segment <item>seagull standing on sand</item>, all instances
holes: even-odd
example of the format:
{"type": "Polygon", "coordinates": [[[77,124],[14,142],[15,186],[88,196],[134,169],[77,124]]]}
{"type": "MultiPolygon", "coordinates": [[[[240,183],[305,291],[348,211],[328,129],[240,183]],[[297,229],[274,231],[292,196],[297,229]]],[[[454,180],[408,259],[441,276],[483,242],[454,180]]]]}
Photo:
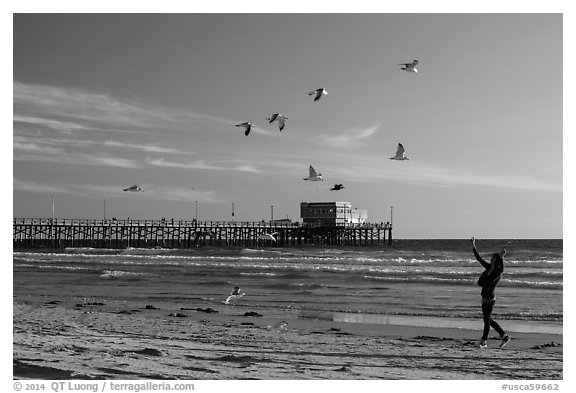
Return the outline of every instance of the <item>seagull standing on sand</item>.
{"type": "Polygon", "coordinates": [[[128,192],[143,192],[144,190],[140,187],[136,185],[134,185],[123,189],[123,191],[128,192]]]}
{"type": "Polygon", "coordinates": [[[242,122],[244,123],[236,124],[237,127],[244,127],[245,129],[244,135],[248,136],[253,126],[254,127],[255,127],[252,123],[248,122],[242,122]]]}
{"type": "Polygon", "coordinates": [[[400,65],[402,70],[409,72],[417,73],[419,71],[415,68],[419,63],[419,61],[414,59],[412,63],[403,63],[398,65],[400,65]]]}
{"type": "Polygon", "coordinates": [[[271,330],[271,329],[275,329],[277,333],[285,333],[289,330],[286,327],[288,323],[287,321],[283,320],[281,321],[276,323],[272,325],[268,325],[267,328],[271,330]]]}
{"type": "Polygon", "coordinates": [[[276,113],[271,116],[272,117],[266,118],[270,123],[272,123],[277,120],[278,121],[279,129],[281,132],[285,126],[286,119],[289,119],[286,116],[279,113],[276,113]]]}
{"type": "Polygon", "coordinates": [[[315,102],[319,101],[322,96],[328,94],[325,88],[319,88],[315,90],[308,93],[308,95],[314,95],[314,102],[315,102]]]}
{"type": "Polygon", "coordinates": [[[335,184],[331,190],[340,190],[346,188],[341,184],[335,184]]]}
{"type": "Polygon", "coordinates": [[[390,157],[390,159],[395,160],[409,160],[405,155],[405,150],[402,144],[400,143],[399,142],[397,149],[396,154],[394,157],[390,157]]]}
{"type": "Polygon", "coordinates": [[[286,327],[288,323],[285,321],[281,321],[278,326],[278,330],[277,331],[278,333],[282,332],[286,332],[288,331],[286,327]]]}
{"type": "Polygon", "coordinates": [[[309,170],[309,175],[307,178],[303,178],[303,180],[316,181],[323,181],[322,175],[321,174],[316,172],[314,168],[310,165],[309,170]]]}

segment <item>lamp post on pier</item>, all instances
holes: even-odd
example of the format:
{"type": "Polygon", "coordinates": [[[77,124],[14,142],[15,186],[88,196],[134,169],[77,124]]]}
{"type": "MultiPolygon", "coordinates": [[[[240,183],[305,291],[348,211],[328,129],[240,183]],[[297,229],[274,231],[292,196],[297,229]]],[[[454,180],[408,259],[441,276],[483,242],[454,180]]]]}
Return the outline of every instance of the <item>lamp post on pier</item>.
{"type": "Polygon", "coordinates": [[[55,236],[55,221],[54,223],[55,217],[55,200],[54,195],[51,196],[52,202],[52,218],[50,224],[50,231],[49,236],[51,240],[51,248],[55,248],[56,243],[55,236]]]}
{"type": "Polygon", "coordinates": [[[388,229],[388,244],[392,244],[392,237],[393,219],[393,206],[391,206],[390,209],[390,225],[388,229]]]}

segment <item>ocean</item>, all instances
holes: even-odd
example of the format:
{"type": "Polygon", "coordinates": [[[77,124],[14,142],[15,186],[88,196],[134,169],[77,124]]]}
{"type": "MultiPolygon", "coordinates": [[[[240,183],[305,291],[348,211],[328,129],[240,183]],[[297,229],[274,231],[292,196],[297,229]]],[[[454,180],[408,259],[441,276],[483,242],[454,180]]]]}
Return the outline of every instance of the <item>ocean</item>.
{"type": "MultiPolygon", "coordinates": [[[[312,247],[247,249],[243,248],[151,249],[132,248],[119,249],[70,248],[62,250],[14,250],[13,255],[13,293],[15,301],[25,301],[27,296],[43,295],[46,301],[68,299],[113,304],[120,308],[130,305],[148,305],[177,310],[181,308],[212,308],[222,313],[237,314],[239,310],[288,319],[300,318],[324,319],[354,323],[393,324],[481,329],[480,288],[475,284],[483,269],[474,257],[468,240],[409,240],[397,239],[392,246],[331,248],[312,247]],[[246,295],[229,305],[222,304],[235,286],[239,286],[246,295]]],[[[477,246],[480,254],[489,260],[491,253],[504,247],[508,250],[503,277],[496,291],[496,304],[493,316],[506,330],[522,332],[562,333],[563,315],[563,240],[486,240],[478,239],[477,246]]]]}

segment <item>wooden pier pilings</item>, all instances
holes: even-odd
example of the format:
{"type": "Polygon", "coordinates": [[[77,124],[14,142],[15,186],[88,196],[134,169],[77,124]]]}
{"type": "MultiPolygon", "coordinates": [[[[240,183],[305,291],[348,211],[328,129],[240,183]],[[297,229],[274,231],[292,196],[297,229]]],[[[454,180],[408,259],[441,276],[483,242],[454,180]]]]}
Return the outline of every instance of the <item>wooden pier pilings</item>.
{"type": "Polygon", "coordinates": [[[369,224],[338,226],[311,226],[298,223],[272,222],[242,222],[163,220],[122,220],[32,219],[13,219],[13,249],[20,249],[82,247],[103,248],[169,248],[180,249],[202,247],[284,247],[309,245],[326,246],[359,246],[392,244],[392,229],[391,225],[369,224]],[[266,233],[275,233],[275,241],[259,238],[266,233]]]}

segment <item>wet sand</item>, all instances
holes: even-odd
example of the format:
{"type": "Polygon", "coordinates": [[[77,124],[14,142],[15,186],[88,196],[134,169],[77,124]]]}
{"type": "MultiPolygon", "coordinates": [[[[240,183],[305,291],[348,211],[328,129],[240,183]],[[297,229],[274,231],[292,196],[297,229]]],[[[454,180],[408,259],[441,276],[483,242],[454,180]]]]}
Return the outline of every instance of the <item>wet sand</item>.
{"type": "Polygon", "coordinates": [[[540,333],[512,333],[513,339],[506,348],[500,350],[498,337],[491,337],[488,350],[477,348],[482,321],[478,320],[478,330],[339,322],[323,319],[289,319],[284,329],[280,327],[282,320],[277,316],[267,316],[264,310],[256,312],[237,306],[200,307],[184,304],[149,304],[134,302],[69,298],[54,298],[30,295],[15,297],[13,304],[13,379],[115,379],[222,380],[245,379],[276,380],[356,379],[463,380],[478,379],[519,380],[558,380],[563,378],[563,335],[540,333]]]}

